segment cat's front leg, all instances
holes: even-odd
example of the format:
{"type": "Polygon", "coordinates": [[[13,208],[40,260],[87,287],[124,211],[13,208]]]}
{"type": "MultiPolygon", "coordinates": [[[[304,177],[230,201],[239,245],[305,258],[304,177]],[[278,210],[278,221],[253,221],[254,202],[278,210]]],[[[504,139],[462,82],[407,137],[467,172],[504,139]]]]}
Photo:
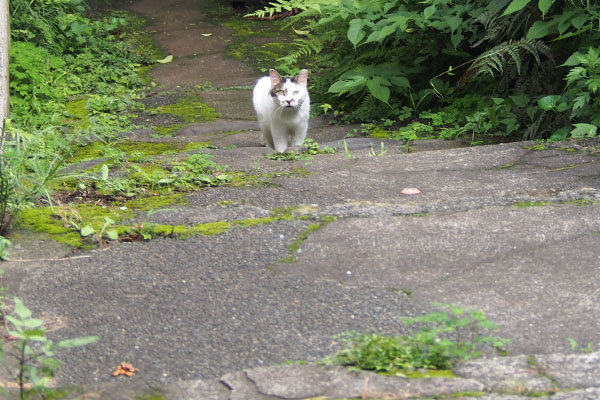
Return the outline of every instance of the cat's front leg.
{"type": "Polygon", "coordinates": [[[275,129],[272,132],[273,147],[276,152],[283,153],[285,152],[288,146],[288,138],[286,134],[280,132],[276,133],[275,129]]]}
{"type": "Polygon", "coordinates": [[[308,125],[307,123],[301,123],[293,129],[293,131],[291,135],[291,144],[294,146],[302,146],[307,135],[308,125]]]}

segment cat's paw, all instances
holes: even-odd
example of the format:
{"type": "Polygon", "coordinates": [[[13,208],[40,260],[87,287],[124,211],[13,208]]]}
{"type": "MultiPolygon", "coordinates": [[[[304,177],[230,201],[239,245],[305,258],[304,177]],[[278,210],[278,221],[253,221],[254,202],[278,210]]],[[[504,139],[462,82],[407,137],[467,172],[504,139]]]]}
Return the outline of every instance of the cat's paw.
{"type": "Polygon", "coordinates": [[[297,154],[300,153],[302,153],[306,148],[302,146],[298,145],[291,145],[293,146],[288,146],[285,151],[286,153],[289,152],[293,152],[297,154]]]}

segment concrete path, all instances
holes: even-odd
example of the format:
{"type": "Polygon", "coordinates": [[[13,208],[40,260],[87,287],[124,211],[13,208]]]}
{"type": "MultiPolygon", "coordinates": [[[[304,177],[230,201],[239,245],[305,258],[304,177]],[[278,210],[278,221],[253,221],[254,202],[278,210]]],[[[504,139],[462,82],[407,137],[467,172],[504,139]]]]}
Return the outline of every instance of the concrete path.
{"type": "MultiPolygon", "coordinates": [[[[599,141],[569,142],[539,147],[532,142],[465,148],[454,142],[427,142],[416,144],[412,154],[398,143],[386,142],[387,153],[380,157],[369,156],[369,148],[379,149],[378,141],[362,138],[347,139],[349,151],[289,162],[267,160],[253,121],[249,88],[260,74],[225,56],[225,47],[233,31],[207,23],[191,0],[164,1],[138,0],[129,7],[152,18],[149,29],[175,60],[154,70],[156,83],[174,91],[211,81],[217,90],[205,92],[205,100],[223,115],[216,123],[188,125],[167,141],[214,141],[213,159],[235,171],[245,171],[265,178],[260,186],[208,188],[188,195],[188,204],[151,215],[150,220],[174,225],[268,217],[287,207],[295,217],[249,227],[235,226],[220,235],[119,244],[83,254],[90,257],[43,261],[64,251],[48,242],[36,242],[37,249],[24,247],[14,258],[40,258],[36,261],[3,263],[3,284],[46,321],[55,339],[98,334],[98,343],[61,354],[67,366],[59,371],[57,384],[78,385],[77,398],[128,399],[157,389],[169,399],[251,399],[329,397],[398,398],[436,396],[474,392],[488,399],[516,399],[525,394],[541,393],[554,399],[600,399],[600,355],[542,355],[570,352],[568,337],[583,345],[600,343],[600,182],[599,141]],[[315,366],[282,366],[289,360],[317,361],[340,348],[333,336],[349,330],[395,334],[405,331],[397,318],[430,312],[432,302],[453,303],[468,309],[481,309],[500,327],[497,335],[514,340],[508,351],[516,357],[468,362],[454,371],[461,378],[410,380],[315,366]],[[114,378],[110,374],[122,360],[140,369],[134,376],[114,378]],[[420,195],[403,195],[403,188],[419,188],[420,195]]],[[[346,126],[331,126],[317,119],[308,135],[320,143],[338,146],[350,129],[346,126]]],[[[132,138],[147,141],[149,131],[139,131],[132,138]]]]}

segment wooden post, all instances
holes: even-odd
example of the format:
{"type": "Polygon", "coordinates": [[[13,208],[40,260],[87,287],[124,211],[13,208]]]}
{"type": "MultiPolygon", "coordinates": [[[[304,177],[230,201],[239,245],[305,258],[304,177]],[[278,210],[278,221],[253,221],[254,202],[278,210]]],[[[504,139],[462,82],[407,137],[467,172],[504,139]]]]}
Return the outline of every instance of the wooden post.
{"type": "MultiPolygon", "coordinates": [[[[9,112],[9,51],[10,39],[9,16],[9,0],[0,0],[0,134],[4,137],[5,118],[8,118],[9,112]]],[[[2,152],[2,148],[0,148],[0,152],[2,152]]]]}

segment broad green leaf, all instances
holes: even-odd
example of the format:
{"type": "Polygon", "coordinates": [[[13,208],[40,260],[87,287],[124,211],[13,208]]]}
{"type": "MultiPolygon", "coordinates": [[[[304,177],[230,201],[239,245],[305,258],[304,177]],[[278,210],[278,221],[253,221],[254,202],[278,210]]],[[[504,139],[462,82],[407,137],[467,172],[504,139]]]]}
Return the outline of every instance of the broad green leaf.
{"type": "Polygon", "coordinates": [[[531,1],[532,0],[513,0],[504,12],[503,15],[507,15],[518,11],[522,9],[528,5],[531,1]]]}
{"type": "Polygon", "coordinates": [[[13,331],[11,331],[9,330],[8,333],[9,335],[13,336],[19,340],[24,340],[28,338],[21,332],[13,331]]]}
{"type": "Polygon", "coordinates": [[[109,174],[109,169],[107,165],[105,164],[103,164],[101,168],[102,180],[107,182],[109,174]]]}
{"type": "Polygon", "coordinates": [[[561,141],[566,139],[569,133],[571,128],[568,126],[566,126],[559,129],[552,134],[550,138],[550,141],[561,141]]]}
{"type": "Polygon", "coordinates": [[[427,19],[428,19],[435,13],[436,9],[436,5],[431,5],[427,7],[426,7],[424,11],[424,18],[427,19]]]}
{"type": "Polygon", "coordinates": [[[456,31],[461,25],[463,21],[461,17],[457,16],[454,16],[447,19],[448,24],[451,29],[452,33],[456,31]]]}
{"type": "Polygon", "coordinates": [[[538,101],[538,105],[541,109],[545,111],[549,111],[555,108],[559,101],[561,97],[560,95],[551,95],[540,98],[538,101]]]}
{"type": "Polygon", "coordinates": [[[388,36],[397,31],[397,24],[391,24],[382,28],[378,33],[379,33],[377,39],[380,42],[388,36]]]}
{"type": "Polygon", "coordinates": [[[13,301],[15,305],[14,307],[14,311],[17,316],[22,320],[24,320],[31,317],[32,313],[24,304],[20,299],[15,297],[13,301]]]}
{"type": "Polygon", "coordinates": [[[116,222],[113,219],[107,216],[105,216],[104,219],[105,219],[105,223],[108,224],[113,224],[116,222]]]}
{"type": "Polygon", "coordinates": [[[94,228],[88,225],[87,225],[83,227],[80,232],[81,236],[86,237],[93,234],[95,232],[94,228]]]}
{"type": "Polygon", "coordinates": [[[23,334],[28,338],[26,339],[36,341],[41,342],[45,342],[49,340],[45,337],[46,331],[43,329],[29,329],[31,330],[27,330],[23,331],[23,334]]]}
{"type": "Polygon", "coordinates": [[[346,35],[355,48],[359,42],[363,39],[366,34],[362,29],[363,29],[365,22],[361,19],[356,19],[350,20],[349,28],[346,35]]]}
{"type": "Polygon", "coordinates": [[[43,325],[43,321],[40,319],[33,318],[29,318],[25,320],[23,326],[27,328],[37,328],[43,325]]]}
{"type": "Polygon", "coordinates": [[[118,240],[118,234],[116,230],[109,230],[105,232],[109,238],[109,239],[114,240],[118,240]]]}
{"type": "Polygon", "coordinates": [[[405,77],[390,77],[389,79],[392,84],[397,87],[408,88],[410,87],[410,83],[408,79],[405,77]]]}
{"type": "Polygon", "coordinates": [[[4,317],[6,320],[17,328],[20,328],[24,326],[24,322],[13,317],[9,315],[5,315],[4,317]]]}
{"type": "Polygon", "coordinates": [[[365,77],[361,75],[353,75],[355,76],[350,76],[346,79],[337,81],[332,84],[328,90],[328,92],[341,94],[345,92],[349,91],[353,89],[362,89],[365,84],[365,77]]]}
{"type": "Polygon", "coordinates": [[[538,3],[538,7],[542,13],[544,15],[545,15],[551,6],[554,0],[539,0],[538,3]]]}
{"type": "Polygon", "coordinates": [[[568,59],[560,66],[573,66],[584,63],[585,61],[585,56],[581,53],[576,51],[568,57],[568,59]]]}
{"type": "Polygon", "coordinates": [[[525,95],[516,95],[514,96],[509,96],[510,98],[514,103],[516,105],[519,107],[526,107],[528,104],[530,99],[529,96],[525,95]]]}
{"type": "Polygon", "coordinates": [[[589,17],[586,13],[582,12],[581,14],[574,17],[570,19],[570,24],[578,30],[581,30],[586,22],[588,21],[588,17],[589,17]]]}
{"type": "Polygon", "coordinates": [[[389,99],[390,93],[390,89],[386,86],[390,84],[388,80],[384,78],[376,76],[371,79],[368,79],[366,84],[369,91],[374,97],[383,102],[387,104],[389,99]]]}
{"type": "Polygon", "coordinates": [[[455,49],[459,47],[458,46],[462,41],[464,37],[462,34],[463,33],[457,32],[459,33],[453,33],[451,36],[451,41],[455,49]]]}
{"type": "Polygon", "coordinates": [[[573,125],[575,128],[571,130],[570,134],[574,137],[592,137],[596,136],[597,130],[597,126],[589,124],[583,123],[578,123],[573,125]]]}
{"type": "Polygon", "coordinates": [[[527,33],[526,37],[529,39],[538,39],[548,35],[554,32],[556,21],[553,20],[549,21],[538,21],[534,22],[527,33]]]}
{"type": "Polygon", "coordinates": [[[390,21],[394,22],[401,31],[405,31],[408,27],[409,18],[403,15],[396,15],[389,18],[387,19],[390,21]]]}
{"type": "Polygon", "coordinates": [[[87,337],[82,337],[71,339],[64,340],[57,343],[56,346],[60,348],[69,348],[82,346],[96,342],[98,340],[98,336],[85,336],[87,337]]]}
{"type": "Polygon", "coordinates": [[[173,55],[169,55],[164,58],[159,60],[156,60],[156,62],[161,63],[169,63],[173,61],[173,55]]]}

